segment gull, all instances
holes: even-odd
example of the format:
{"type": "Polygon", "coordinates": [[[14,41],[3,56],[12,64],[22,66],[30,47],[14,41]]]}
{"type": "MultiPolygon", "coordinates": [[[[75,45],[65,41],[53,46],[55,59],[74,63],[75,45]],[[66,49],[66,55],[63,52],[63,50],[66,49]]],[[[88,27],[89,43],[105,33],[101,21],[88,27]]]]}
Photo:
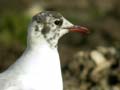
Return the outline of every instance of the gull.
{"type": "Polygon", "coordinates": [[[15,63],[8,68],[7,70],[0,74],[0,90],[63,90],[63,84],[61,72],[60,61],[59,54],[57,50],[58,40],[65,34],[69,32],[79,32],[86,33],[89,31],[85,27],[77,26],[74,25],[67,20],[59,13],[55,11],[43,11],[33,16],[33,17],[30,24],[28,28],[27,43],[27,47],[19,59],[17,59],[15,63]]]}

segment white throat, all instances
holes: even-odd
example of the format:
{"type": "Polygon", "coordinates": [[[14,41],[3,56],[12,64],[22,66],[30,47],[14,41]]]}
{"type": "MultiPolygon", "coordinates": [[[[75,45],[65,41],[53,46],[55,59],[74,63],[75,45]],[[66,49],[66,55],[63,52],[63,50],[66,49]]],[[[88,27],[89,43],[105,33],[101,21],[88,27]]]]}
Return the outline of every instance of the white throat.
{"type": "Polygon", "coordinates": [[[13,74],[14,73],[16,73],[16,77],[17,75],[19,79],[23,81],[22,82],[26,88],[32,86],[30,87],[34,89],[32,90],[62,90],[63,86],[62,85],[62,78],[61,73],[60,62],[58,53],[57,48],[53,49],[52,49],[49,47],[45,45],[42,46],[37,48],[27,48],[23,55],[18,59],[18,61],[9,68],[9,71],[13,71],[14,70],[13,74]]]}

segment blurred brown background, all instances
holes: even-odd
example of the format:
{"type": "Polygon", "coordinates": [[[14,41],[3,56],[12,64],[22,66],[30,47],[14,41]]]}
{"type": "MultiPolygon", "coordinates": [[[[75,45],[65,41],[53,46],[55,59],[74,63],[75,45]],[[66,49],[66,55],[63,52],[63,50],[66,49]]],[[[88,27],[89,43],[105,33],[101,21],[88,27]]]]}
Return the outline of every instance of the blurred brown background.
{"type": "Polygon", "coordinates": [[[27,28],[31,19],[32,16],[37,13],[44,10],[55,10],[63,14],[63,16],[73,23],[88,27],[91,32],[89,35],[82,35],[78,33],[70,33],[64,36],[59,42],[59,47],[58,49],[60,54],[61,60],[62,70],[64,81],[64,90],[120,90],[120,0],[64,0],[10,0],[0,0],[0,56],[0,72],[4,71],[10,65],[21,55],[24,50],[26,46],[26,42],[27,28]]]}

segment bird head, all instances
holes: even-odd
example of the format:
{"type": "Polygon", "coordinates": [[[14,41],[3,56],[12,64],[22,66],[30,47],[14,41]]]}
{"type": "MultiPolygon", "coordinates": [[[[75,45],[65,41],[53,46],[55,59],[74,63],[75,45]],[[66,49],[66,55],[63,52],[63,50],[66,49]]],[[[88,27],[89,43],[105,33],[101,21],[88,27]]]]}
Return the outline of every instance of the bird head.
{"type": "Polygon", "coordinates": [[[44,11],[42,12],[41,12],[37,14],[34,16],[33,17],[31,23],[29,27],[28,36],[28,40],[29,44],[35,45],[39,45],[46,44],[50,46],[51,47],[56,47],[59,39],[65,34],[69,32],[78,32],[87,33],[88,31],[89,30],[83,27],[74,25],[67,20],[59,13],[55,11],[44,11]]]}

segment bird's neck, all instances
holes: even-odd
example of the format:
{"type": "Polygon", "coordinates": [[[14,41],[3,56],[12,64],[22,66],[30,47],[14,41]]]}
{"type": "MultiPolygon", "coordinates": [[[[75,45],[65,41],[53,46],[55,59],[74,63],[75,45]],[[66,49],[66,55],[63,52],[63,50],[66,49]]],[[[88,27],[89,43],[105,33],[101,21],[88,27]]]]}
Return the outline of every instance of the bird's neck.
{"type": "Polygon", "coordinates": [[[40,46],[42,47],[34,48],[27,48],[23,55],[20,58],[16,63],[12,65],[9,71],[10,71],[21,79],[26,86],[29,85],[28,87],[32,86],[32,88],[38,88],[34,90],[55,90],[59,89],[57,90],[62,90],[62,77],[61,73],[60,62],[58,53],[57,48],[52,49],[47,46],[40,46]],[[28,82],[31,80],[33,82],[28,82]],[[40,85],[41,83],[42,85],[42,86],[40,85]]]}
{"type": "Polygon", "coordinates": [[[59,55],[57,49],[58,48],[51,48],[47,45],[42,45],[39,47],[33,47],[35,48],[27,47],[27,48],[23,54],[15,63],[12,67],[16,69],[19,69],[17,70],[21,72],[22,71],[23,71],[27,73],[31,73],[29,72],[34,73],[32,72],[36,73],[34,72],[38,73],[42,73],[40,72],[42,68],[43,69],[48,68],[48,69],[55,65],[56,66],[60,67],[59,55]]]}
{"type": "MultiPolygon", "coordinates": [[[[39,49],[38,47],[45,47],[50,49],[51,48],[51,49],[57,49],[58,39],[53,39],[53,40],[45,39],[45,37],[43,37],[42,34],[41,37],[39,39],[29,39],[29,36],[27,40],[27,46],[28,48],[32,48],[33,49],[34,48],[34,49],[36,48],[39,49]]],[[[40,49],[41,49],[41,48],[40,49]]]]}

